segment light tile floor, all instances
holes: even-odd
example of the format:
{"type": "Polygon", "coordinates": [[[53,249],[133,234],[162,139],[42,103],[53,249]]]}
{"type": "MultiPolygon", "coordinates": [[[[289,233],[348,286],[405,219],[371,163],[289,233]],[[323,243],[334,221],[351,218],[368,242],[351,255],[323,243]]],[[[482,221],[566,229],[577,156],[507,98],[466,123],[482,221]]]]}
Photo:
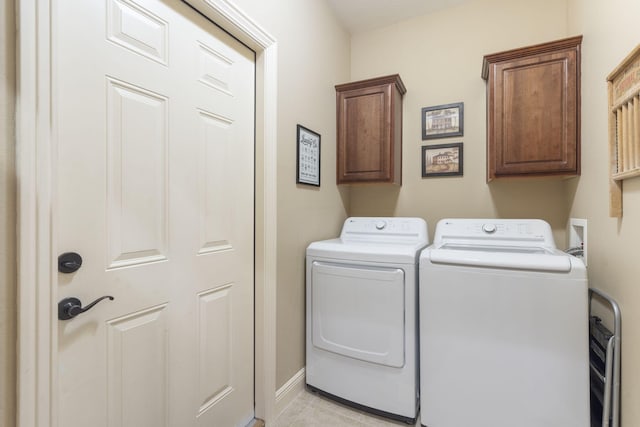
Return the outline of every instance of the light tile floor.
{"type": "MultiPolygon", "coordinates": [[[[409,427],[406,423],[391,420],[373,415],[347,406],[305,390],[298,395],[285,409],[282,413],[276,420],[272,427],[358,427],[362,426],[373,427],[409,427]]],[[[416,426],[420,426],[419,420],[416,426]]]]}

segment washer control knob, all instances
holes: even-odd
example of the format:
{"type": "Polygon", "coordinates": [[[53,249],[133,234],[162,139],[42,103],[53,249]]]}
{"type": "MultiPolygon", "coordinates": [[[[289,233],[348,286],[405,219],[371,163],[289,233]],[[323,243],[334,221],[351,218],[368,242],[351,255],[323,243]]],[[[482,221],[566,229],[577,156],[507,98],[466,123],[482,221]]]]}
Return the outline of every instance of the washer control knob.
{"type": "Polygon", "coordinates": [[[377,230],[381,230],[385,228],[387,224],[386,222],[381,220],[382,221],[377,221],[375,224],[375,226],[377,230]]]}
{"type": "Polygon", "coordinates": [[[496,225],[494,224],[486,223],[488,224],[483,224],[482,229],[485,233],[490,233],[488,234],[494,233],[497,229],[496,225]]]}

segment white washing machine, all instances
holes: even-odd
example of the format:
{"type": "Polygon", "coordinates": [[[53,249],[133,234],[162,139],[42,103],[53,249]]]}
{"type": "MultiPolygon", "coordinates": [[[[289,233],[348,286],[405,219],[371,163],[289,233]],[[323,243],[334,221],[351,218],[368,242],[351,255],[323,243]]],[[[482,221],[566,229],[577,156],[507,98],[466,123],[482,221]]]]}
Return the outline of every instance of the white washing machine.
{"type": "Polygon", "coordinates": [[[421,424],[430,427],[589,427],[588,300],[587,274],[583,262],[556,249],[549,224],[540,220],[444,219],[437,224],[433,245],[423,251],[420,258],[420,318],[421,424]]]}
{"type": "Polygon", "coordinates": [[[418,395],[417,290],[419,253],[428,244],[427,225],[421,218],[388,218],[352,217],[345,221],[340,238],[312,243],[306,251],[306,383],[310,389],[340,401],[377,414],[408,422],[415,422],[417,415],[418,395]]]}

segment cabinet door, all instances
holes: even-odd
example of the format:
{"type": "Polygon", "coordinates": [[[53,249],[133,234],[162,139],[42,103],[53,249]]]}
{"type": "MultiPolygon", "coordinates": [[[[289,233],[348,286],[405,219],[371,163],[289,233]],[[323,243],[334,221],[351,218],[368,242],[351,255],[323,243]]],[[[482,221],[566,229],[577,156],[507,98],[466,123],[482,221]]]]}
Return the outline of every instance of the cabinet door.
{"type": "Polygon", "coordinates": [[[573,49],[543,54],[492,64],[490,71],[488,88],[489,118],[488,129],[489,153],[488,157],[489,178],[514,175],[574,175],[579,173],[579,117],[577,107],[579,101],[577,52],[573,49]]]}
{"type": "Polygon", "coordinates": [[[393,182],[392,119],[392,84],[381,85],[345,91],[337,93],[338,131],[338,157],[337,180],[338,184],[345,183],[370,182],[393,182]]]}

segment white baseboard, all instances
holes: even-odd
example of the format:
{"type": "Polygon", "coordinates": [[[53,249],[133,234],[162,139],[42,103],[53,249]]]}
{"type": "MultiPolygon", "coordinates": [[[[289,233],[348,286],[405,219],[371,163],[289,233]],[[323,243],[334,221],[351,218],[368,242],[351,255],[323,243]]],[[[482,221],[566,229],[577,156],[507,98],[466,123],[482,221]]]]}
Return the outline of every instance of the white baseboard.
{"type": "Polygon", "coordinates": [[[303,367],[280,388],[276,392],[276,418],[281,414],[288,405],[298,394],[304,390],[305,384],[305,368],[303,367]]]}

